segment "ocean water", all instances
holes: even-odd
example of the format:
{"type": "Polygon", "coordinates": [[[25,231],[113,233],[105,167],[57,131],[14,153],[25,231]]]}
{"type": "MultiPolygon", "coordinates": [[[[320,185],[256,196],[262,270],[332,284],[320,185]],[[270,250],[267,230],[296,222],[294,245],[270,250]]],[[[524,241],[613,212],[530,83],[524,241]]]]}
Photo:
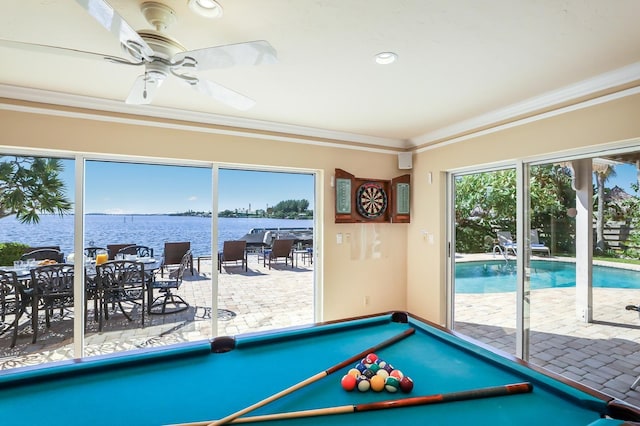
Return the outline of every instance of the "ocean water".
{"type": "MultiPolygon", "coordinates": [[[[165,242],[190,241],[194,256],[210,255],[211,251],[211,219],[199,217],[152,215],[85,215],[85,246],[103,246],[110,244],[132,243],[152,247],[155,253],[162,254],[165,242]]],[[[33,225],[22,224],[13,217],[0,218],[0,242],[19,242],[34,246],[58,245],[65,254],[73,252],[74,224],[74,215],[64,216],[42,215],[40,223],[33,225]]],[[[218,248],[221,248],[223,241],[241,238],[253,228],[272,228],[313,227],[313,220],[270,219],[256,218],[218,218],[218,248]]]]}

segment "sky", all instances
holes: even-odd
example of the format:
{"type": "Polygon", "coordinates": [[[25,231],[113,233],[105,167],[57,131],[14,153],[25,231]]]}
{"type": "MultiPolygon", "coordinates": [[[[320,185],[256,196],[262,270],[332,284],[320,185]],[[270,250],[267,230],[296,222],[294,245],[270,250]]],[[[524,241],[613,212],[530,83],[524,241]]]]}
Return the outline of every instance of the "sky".
{"type": "Polygon", "coordinates": [[[617,185],[630,195],[636,195],[640,196],[640,193],[636,193],[631,187],[631,183],[638,183],[638,178],[637,169],[634,165],[628,164],[621,164],[615,166],[615,176],[609,177],[605,184],[606,187],[611,188],[617,185]]]}
{"type": "MultiPolygon", "coordinates": [[[[87,161],[85,172],[86,178],[85,213],[131,214],[149,214],[178,213],[190,210],[211,212],[212,194],[211,169],[205,168],[123,163],[99,161],[87,161]]],[[[238,211],[265,209],[285,200],[294,199],[307,199],[312,210],[314,205],[314,177],[310,174],[281,173],[225,169],[219,169],[219,211],[227,210],[238,211]]],[[[621,164],[615,166],[616,174],[608,179],[606,185],[609,189],[616,185],[632,195],[640,195],[633,191],[630,184],[639,181],[635,165],[621,164]]],[[[72,199],[74,188],[74,160],[62,160],[66,170],[61,175],[72,199]]]]}
{"type": "MultiPolygon", "coordinates": [[[[205,168],[109,162],[101,161],[87,161],[85,168],[85,213],[130,214],[149,214],[178,213],[190,210],[211,212],[212,197],[211,169],[205,168]]],[[[240,170],[219,169],[219,211],[227,210],[238,211],[265,209],[285,200],[294,199],[307,199],[310,204],[309,208],[314,209],[314,177],[310,174],[264,172],[240,170]]],[[[73,199],[75,186],[74,169],[74,160],[64,160],[65,169],[61,176],[69,190],[68,195],[73,199]]]]}

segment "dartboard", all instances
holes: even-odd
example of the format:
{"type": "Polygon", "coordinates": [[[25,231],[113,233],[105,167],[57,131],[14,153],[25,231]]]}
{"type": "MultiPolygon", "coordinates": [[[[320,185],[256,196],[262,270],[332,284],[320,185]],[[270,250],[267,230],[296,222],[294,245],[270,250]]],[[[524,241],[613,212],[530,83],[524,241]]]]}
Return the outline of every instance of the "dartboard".
{"type": "Polygon", "coordinates": [[[376,218],[382,215],[386,211],[387,205],[387,195],[382,185],[374,182],[368,182],[363,184],[358,188],[356,196],[356,201],[358,212],[363,216],[370,219],[376,218]]]}

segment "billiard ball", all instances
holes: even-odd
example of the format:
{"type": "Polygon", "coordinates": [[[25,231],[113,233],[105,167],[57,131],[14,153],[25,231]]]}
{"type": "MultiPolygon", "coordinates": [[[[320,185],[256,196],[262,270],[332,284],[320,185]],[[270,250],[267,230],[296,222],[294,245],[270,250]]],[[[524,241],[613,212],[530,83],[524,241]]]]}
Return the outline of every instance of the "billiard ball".
{"type": "Polygon", "coordinates": [[[370,369],[368,368],[362,372],[362,375],[366,376],[369,379],[376,375],[376,373],[370,369]]]}
{"type": "Polygon", "coordinates": [[[380,370],[380,368],[377,364],[373,363],[367,368],[375,373],[377,373],[378,370],[380,370]]]}
{"type": "Polygon", "coordinates": [[[368,364],[373,364],[378,358],[378,356],[374,353],[369,353],[365,358],[365,363],[368,364]]]}
{"type": "Polygon", "coordinates": [[[404,375],[401,370],[396,369],[392,371],[388,374],[392,377],[395,377],[398,381],[404,377],[404,375]]]}
{"type": "Polygon", "coordinates": [[[385,378],[389,377],[389,373],[386,370],[382,369],[379,369],[376,373],[376,375],[382,377],[383,379],[387,379],[385,378]]]}
{"type": "Polygon", "coordinates": [[[341,380],[341,384],[344,390],[349,391],[349,392],[354,390],[356,386],[357,382],[356,377],[352,376],[354,375],[347,374],[343,376],[341,380]]]}
{"type": "Polygon", "coordinates": [[[357,380],[357,389],[361,392],[367,392],[370,388],[370,383],[369,379],[365,376],[361,375],[357,380]]]}
{"type": "Polygon", "coordinates": [[[355,368],[358,370],[362,373],[363,372],[367,369],[367,368],[364,363],[361,362],[357,364],[356,363],[355,368]]]}
{"type": "Polygon", "coordinates": [[[407,393],[411,392],[413,388],[414,384],[411,378],[407,376],[404,376],[400,381],[400,388],[402,392],[407,393]]]}
{"type": "Polygon", "coordinates": [[[386,363],[382,368],[385,370],[389,373],[391,373],[394,369],[394,368],[390,363],[386,363]]]}
{"type": "Polygon", "coordinates": [[[348,374],[354,376],[354,378],[357,378],[361,373],[362,372],[355,368],[351,368],[347,373],[348,374]]]}
{"type": "Polygon", "coordinates": [[[394,393],[398,391],[399,387],[399,382],[397,378],[390,376],[385,379],[385,389],[389,392],[394,393]]]}
{"type": "Polygon", "coordinates": [[[382,391],[385,387],[385,380],[383,377],[376,375],[370,379],[370,386],[373,391],[378,392],[382,391]]]}

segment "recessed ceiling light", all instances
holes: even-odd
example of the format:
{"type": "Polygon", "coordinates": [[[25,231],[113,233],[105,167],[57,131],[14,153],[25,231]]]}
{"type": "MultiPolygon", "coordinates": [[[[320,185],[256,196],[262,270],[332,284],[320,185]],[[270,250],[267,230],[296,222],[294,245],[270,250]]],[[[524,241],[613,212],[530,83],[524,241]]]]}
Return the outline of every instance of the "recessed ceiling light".
{"type": "Polygon", "coordinates": [[[188,6],[196,13],[204,17],[212,18],[216,18],[222,16],[223,10],[221,6],[214,0],[188,0],[188,6]]]}
{"type": "Polygon", "coordinates": [[[398,56],[396,53],[392,52],[381,52],[375,55],[375,62],[378,64],[385,65],[393,63],[397,60],[398,56]]]}

